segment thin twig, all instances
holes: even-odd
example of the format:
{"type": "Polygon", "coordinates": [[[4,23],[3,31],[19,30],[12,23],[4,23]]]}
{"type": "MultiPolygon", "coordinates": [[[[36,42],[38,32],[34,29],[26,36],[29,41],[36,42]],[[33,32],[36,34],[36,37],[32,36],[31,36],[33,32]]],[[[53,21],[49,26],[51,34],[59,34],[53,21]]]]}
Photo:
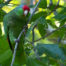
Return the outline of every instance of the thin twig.
{"type": "MultiPolygon", "coordinates": [[[[40,38],[34,41],[35,42],[39,41],[43,39],[44,39],[52,34],[57,31],[65,27],[66,29],[66,25],[64,25],[60,27],[55,30],[54,30],[51,32],[40,38]]],[[[28,41],[31,43],[33,42],[28,41]]]]}
{"type": "Polygon", "coordinates": [[[40,38],[34,41],[35,42],[39,41],[49,36],[55,32],[66,26],[66,25],[64,25],[51,32],[40,38]]]}
{"type": "MultiPolygon", "coordinates": [[[[57,7],[58,7],[60,0],[58,0],[58,1],[56,5],[53,10],[49,13],[49,16],[52,12],[56,11],[57,7]]],[[[52,6],[52,5],[51,4],[51,6],[52,6]]],[[[48,6],[48,8],[49,8],[49,7],[48,6]]]]}
{"type": "MultiPolygon", "coordinates": [[[[19,42],[16,42],[14,50],[13,58],[12,59],[11,66],[13,66],[16,54],[16,52],[18,45],[19,42]]],[[[28,20],[27,25],[29,23],[31,19],[37,8],[41,0],[39,0],[39,1],[34,9],[33,13],[31,14],[28,20]]],[[[22,35],[25,30],[25,28],[24,28],[19,35],[17,39],[17,40],[21,40],[20,39],[22,35]]]]}
{"type": "Polygon", "coordinates": [[[34,27],[32,30],[32,44],[34,48],[34,36],[35,38],[34,33],[34,27]]]}
{"type": "Polygon", "coordinates": [[[39,57],[35,47],[34,44],[34,40],[35,36],[34,31],[35,25],[32,30],[32,37],[33,35],[32,41],[33,49],[35,53],[37,59],[40,60],[40,57],[39,57]]]}
{"type": "Polygon", "coordinates": [[[50,0],[50,5],[54,4],[52,2],[52,0],[50,0]]]}
{"type": "Polygon", "coordinates": [[[29,23],[36,10],[38,6],[41,1],[42,0],[39,0],[39,1],[36,5],[34,9],[32,14],[30,16],[28,20],[27,25],[29,23]]]}

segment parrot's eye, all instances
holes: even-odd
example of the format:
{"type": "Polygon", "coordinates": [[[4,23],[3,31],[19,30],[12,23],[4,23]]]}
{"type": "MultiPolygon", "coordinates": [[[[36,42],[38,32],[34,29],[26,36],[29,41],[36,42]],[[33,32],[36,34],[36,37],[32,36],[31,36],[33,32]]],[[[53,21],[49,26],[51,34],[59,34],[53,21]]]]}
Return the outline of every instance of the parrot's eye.
{"type": "Polygon", "coordinates": [[[25,10],[24,13],[25,17],[28,13],[28,10],[25,10]]]}

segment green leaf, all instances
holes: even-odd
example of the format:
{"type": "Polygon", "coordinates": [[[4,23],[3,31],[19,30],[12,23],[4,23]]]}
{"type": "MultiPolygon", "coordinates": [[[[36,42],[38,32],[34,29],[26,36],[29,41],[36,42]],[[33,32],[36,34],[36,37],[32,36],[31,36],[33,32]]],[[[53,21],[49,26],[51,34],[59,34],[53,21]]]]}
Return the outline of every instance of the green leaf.
{"type": "Polygon", "coordinates": [[[66,57],[63,52],[61,48],[59,48],[59,45],[55,44],[37,44],[36,48],[37,48],[39,55],[42,55],[44,53],[48,54],[46,55],[53,58],[58,59],[66,60],[66,57]]]}
{"type": "Polygon", "coordinates": [[[61,28],[63,29],[59,30],[59,34],[60,38],[63,38],[66,34],[66,28],[61,28]]]}
{"type": "Polygon", "coordinates": [[[56,62],[58,61],[52,58],[49,58],[49,64],[51,64],[53,66],[59,66],[58,62],[56,62]]]}
{"type": "Polygon", "coordinates": [[[65,55],[66,55],[66,44],[64,44],[62,45],[61,43],[61,47],[62,49],[65,55]]]}
{"type": "Polygon", "coordinates": [[[53,5],[54,4],[57,4],[58,0],[52,0],[53,5]]]}
{"type": "Polygon", "coordinates": [[[38,7],[41,8],[47,8],[47,0],[41,0],[41,1],[38,7]]]}
{"type": "MultiPolygon", "coordinates": [[[[64,27],[62,27],[62,28],[56,31],[52,34],[49,36],[49,39],[55,39],[56,41],[53,41],[57,43],[57,40],[59,37],[62,41],[62,38],[63,40],[66,35],[66,28],[64,27]],[[51,38],[51,37],[52,37],[53,38],[51,38]]],[[[58,27],[55,28],[58,29],[58,27]]],[[[60,27],[60,26],[59,25],[59,27],[60,27]]]]}
{"type": "Polygon", "coordinates": [[[38,60],[31,57],[28,57],[26,65],[29,66],[44,66],[45,65],[46,66],[46,64],[41,61],[38,60]]]}
{"type": "Polygon", "coordinates": [[[13,4],[20,5],[21,4],[21,0],[11,0],[10,4],[11,3],[13,4]]]}
{"type": "Polygon", "coordinates": [[[50,1],[49,8],[48,9],[52,11],[59,8],[59,7],[63,7],[59,5],[57,5],[58,1],[59,0],[50,0],[53,2],[51,3],[50,1]]]}
{"type": "Polygon", "coordinates": [[[60,21],[60,26],[63,26],[65,24],[66,20],[66,19],[64,19],[60,21]]]}
{"type": "Polygon", "coordinates": [[[62,40],[63,38],[66,34],[66,28],[61,28],[61,29],[55,32],[54,33],[52,36],[58,38],[59,36],[62,40]]]}
{"type": "Polygon", "coordinates": [[[58,27],[55,25],[55,19],[49,18],[51,19],[48,19],[46,20],[49,25],[54,28],[58,27]]]}
{"type": "Polygon", "coordinates": [[[0,0],[0,4],[4,2],[4,0],[0,0]]]}
{"type": "Polygon", "coordinates": [[[66,13],[66,7],[62,7],[60,12],[59,13],[59,14],[63,14],[66,13]]]}
{"type": "Polygon", "coordinates": [[[31,20],[31,22],[33,22],[39,18],[43,16],[46,17],[47,15],[47,13],[45,12],[38,12],[34,14],[31,20]]]}
{"type": "Polygon", "coordinates": [[[61,20],[66,19],[66,7],[63,7],[61,11],[62,12],[59,12],[54,18],[58,19],[56,20],[61,20]]]}
{"type": "Polygon", "coordinates": [[[26,39],[28,39],[28,37],[30,34],[30,33],[36,24],[37,25],[39,23],[43,16],[39,18],[34,22],[32,22],[30,27],[27,31],[26,35],[26,39]]]}
{"type": "Polygon", "coordinates": [[[46,30],[48,27],[46,19],[43,17],[39,20],[38,26],[37,24],[38,28],[39,31],[42,37],[43,36],[46,34],[46,30]]]}
{"type": "Polygon", "coordinates": [[[58,20],[61,20],[66,19],[66,14],[59,14],[54,17],[58,20]]]}
{"type": "Polygon", "coordinates": [[[29,37],[30,33],[35,25],[36,25],[36,22],[33,22],[30,27],[27,31],[26,35],[26,39],[29,37]]]}
{"type": "Polygon", "coordinates": [[[51,11],[55,9],[56,5],[53,4],[49,6],[49,8],[51,11]]]}
{"type": "Polygon", "coordinates": [[[38,29],[42,37],[43,36],[46,34],[46,30],[44,25],[40,24],[38,24],[38,29]]]}

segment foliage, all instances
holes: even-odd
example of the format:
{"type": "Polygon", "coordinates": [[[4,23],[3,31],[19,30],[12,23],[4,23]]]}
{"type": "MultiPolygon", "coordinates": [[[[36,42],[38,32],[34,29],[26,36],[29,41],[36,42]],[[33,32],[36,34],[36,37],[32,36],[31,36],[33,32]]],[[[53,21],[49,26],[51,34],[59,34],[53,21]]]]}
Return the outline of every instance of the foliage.
{"type": "MultiPolygon", "coordinates": [[[[49,65],[54,66],[66,66],[66,42],[65,43],[63,41],[65,40],[66,41],[66,6],[66,2],[65,2],[62,0],[60,0],[59,4],[57,6],[58,0],[52,0],[52,2],[50,5],[50,0],[41,0],[40,4],[39,4],[38,8],[32,18],[30,22],[29,23],[28,28],[25,39],[24,48],[27,55],[27,59],[25,64],[22,66],[51,66],[49,65]],[[32,39],[33,35],[32,32],[33,28],[34,28],[34,32],[35,34],[34,38],[35,38],[33,42],[32,39]],[[34,45],[36,46],[34,46],[30,43],[34,42],[34,45]],[[40,60],[36,58],[40,57],[40,60]],[[37,51],[37,52],[34,51],[38,50],[37,51]],[[37,54],[37,55],[35,54],[36,52],[37,54]],[[35,48],[36,50],[33,49],[35,48]],[[39,39],[40,38],[42,39],[39,39]]],[[[7,41],[5,37],[5,34],[3,32],[3,25],[1,23],[3,22],[3,18],[6,13],[7,12],[7,13],[14,8],[20,4],[20,0],[18,1],[19,0],[15,0],[17,1],[13,0],[9,3],[12,5],[7,5],[3,7],[2,6],[2,10],[0,7],[0,66],[2,65],[3,66],[10,66],[10,65],[12,58],[12,53],[10,49],[7,41]],[[10,8],[7,10],[6,9],[6,8],[10,8]]],[[[2,5],[4,3],[3,0],[0,0],[0,5],[2,5]]],[[[19,66],[19,64],[15,63],[14,66],[19,66]]],[[[35,8],[36,3],[34,6],[35,8]]],[[[38,2],[38,0],[35,1],[38,2]]]]}

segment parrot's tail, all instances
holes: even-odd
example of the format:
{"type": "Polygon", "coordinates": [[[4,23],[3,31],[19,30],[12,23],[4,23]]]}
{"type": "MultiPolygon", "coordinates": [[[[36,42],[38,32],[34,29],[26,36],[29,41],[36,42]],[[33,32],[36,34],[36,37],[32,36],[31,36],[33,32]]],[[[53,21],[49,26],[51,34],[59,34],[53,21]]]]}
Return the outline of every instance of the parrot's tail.
{"type": "Polygon", "coordinates": [[[7,36],[7,41],[8,39],[9,46],[13,53],[13,47],[10,41],[9,34],[7,36]]]}
{"type": "Polygon", "coordinates": [[[13,47],[10,40],[9,35],[9,31],[7,34],[7,38],[9,45],[9,46],[13,53],[13,47]]]}

